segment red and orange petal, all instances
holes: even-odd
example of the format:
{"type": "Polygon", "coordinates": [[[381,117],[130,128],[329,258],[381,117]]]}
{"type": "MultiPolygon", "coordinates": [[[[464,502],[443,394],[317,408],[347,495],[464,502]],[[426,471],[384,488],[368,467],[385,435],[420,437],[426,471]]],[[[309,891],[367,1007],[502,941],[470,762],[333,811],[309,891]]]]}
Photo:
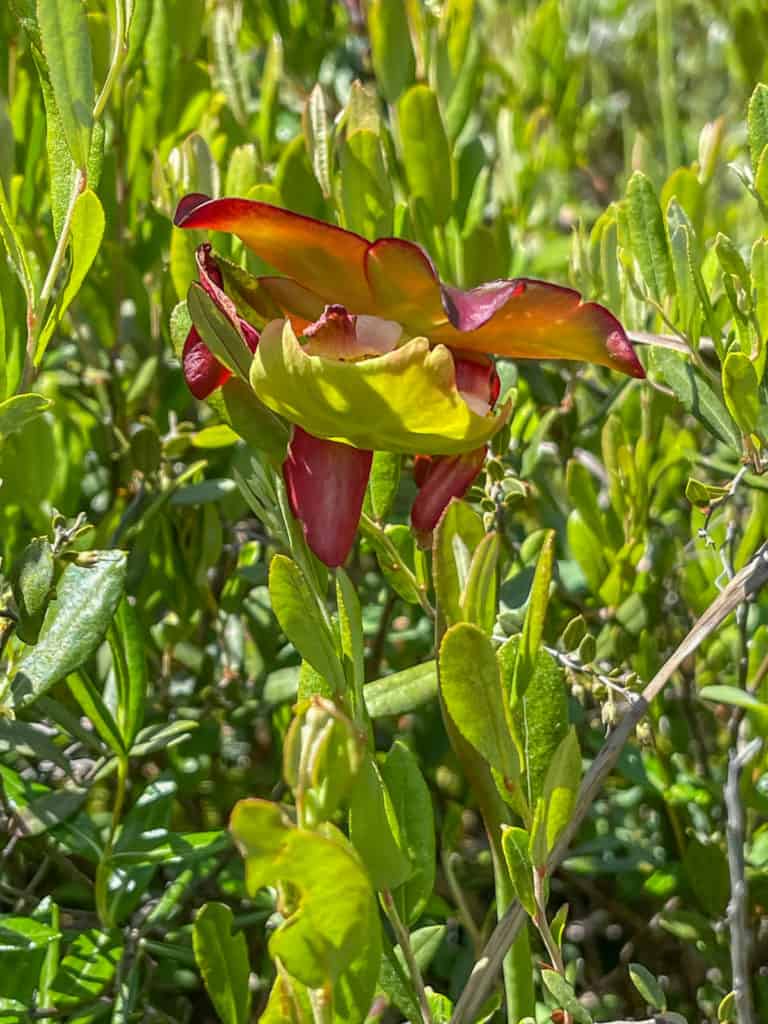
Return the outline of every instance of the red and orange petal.
{"type": "Polygon", "coordinates": [[[317,438],[295,426],[283,470],[292,512],[301,523],[309,548],[328,567],[337,567],[345,562],[354,543],[372,463],[372,452],[317,438]]]}
{"type": "Polygon", "coordinates": [[[189,195],[180,202],[174,219],[178,227],[227,231],[236,234],[261,257],[293,281],[267,279],[264,284],[287,315],[316,320],[322,304],[342,303],[351,314],[366,314],[398,321],[412,337],[421,334],[452,347],[516,358],[581,360],[604,365],[636,377],[644,377],[644,371],[621,324],[606,308],[594,303],[583,303],[577,291],[530,279],[495,281],[467,291],[442,285],[428,256],[418,245],[402,239],[383,238],[371,243],[352,232],[266,204],[240,199],[211,200],[201,195],[189,195]]]}
{"type": "Polygon", "coordinates": [[[214,357],[199,335],[197,329],[193,326],[188,333],[183,349],[181,362],[186,383],[193,396],[199,400],[204,400],[231,377],[231,372],[214,357]]]}

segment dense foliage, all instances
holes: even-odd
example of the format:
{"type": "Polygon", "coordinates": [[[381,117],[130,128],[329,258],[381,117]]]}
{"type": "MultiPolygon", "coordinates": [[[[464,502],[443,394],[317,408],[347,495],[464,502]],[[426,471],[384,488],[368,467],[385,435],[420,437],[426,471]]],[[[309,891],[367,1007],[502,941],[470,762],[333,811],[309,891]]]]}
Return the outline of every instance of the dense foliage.
{"type": "Polygon", "coordinates": [[[768,1014],[768,752],[768,594],[758,594],[702,635],[642,719],[597,798],[576,803],[578,780],[649,681],[768,536],[768,388],[768,85],[768,16],[759,0],[258,0],[13,0],[0,6],[0,646],[0,1021],[280,1021],[449,1020],[496,922],[516,894],[531,918],[499,978],[472,1019],[603,1021],[669,1012],[665,1020],[757,1022],[768,1014]],[[417,544],[408,519],[416,488],[411,457],[377,452],[357,542],[344,570],[328,572],[309,551],[288,506],[266,429],[191,397],[180,366],[199,242],[253,275],[270,269],[233,235],[178,230],[171,217],[185,193],[249,197],[348,228],[370,239],[393,234],[424,246],[443,279],[463,287],[520,275],[571,285],[621,318],[648,373],[645,382],[582,363],[498,360],[503,394],[514,406],[465,502],[451,504],[430,547],[417,544]],[[585,815],[562,866],[546,880],[541,870],[574,814],[585,815]],[[502,803],[488,766],[502,789],[515,776],[524,795],[502,803]]]}

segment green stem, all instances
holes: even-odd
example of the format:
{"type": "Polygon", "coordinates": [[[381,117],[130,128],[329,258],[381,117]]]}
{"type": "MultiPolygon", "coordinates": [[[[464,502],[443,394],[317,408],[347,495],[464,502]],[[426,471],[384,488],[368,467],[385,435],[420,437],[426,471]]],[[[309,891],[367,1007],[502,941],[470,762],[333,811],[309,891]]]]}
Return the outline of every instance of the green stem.
{"type": "Polygon", "coordinates": [[[103,852],[96,870],[95,889],[95,897],[98,915],[103,926],[108,928],[111,924],[108,901],[107,885],[111,868],[111,857],[124,806],[128,771],[128,760],[125,756],[117,760],[117,784],[109,835],[103,852]]]}
{"type": "Polygon", "coordinates": [[[658,86],[661,99],[662,119],[667,168],[668,175],[681,164],[680,129],[677,112],[674,57],[672,44],[673,0],[656,0],[657,55],[658,69],[658,86]]]}
{"type": "Polygon", "coordinates": [[[433,1019],[420,969],[415,958],[408,931],[396,910],[391,892],[387,889],[381,893],[383,905],[396,937],[405,961],[419,1003],[423,1024],[433,1024],[433,1019]]]}

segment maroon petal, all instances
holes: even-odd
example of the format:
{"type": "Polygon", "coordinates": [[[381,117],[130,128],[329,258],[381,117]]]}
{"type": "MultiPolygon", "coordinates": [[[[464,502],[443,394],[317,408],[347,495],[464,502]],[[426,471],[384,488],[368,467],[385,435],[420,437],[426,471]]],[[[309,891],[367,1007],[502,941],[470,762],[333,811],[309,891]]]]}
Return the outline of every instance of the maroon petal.
{"type": "Polygon", "coordinates": [[[186,338],[182,354],[182,367],[186,382],[193,396],[199,400],[204,400],[214,391],[225,383],[231,376],[231,372],[215,358],[203,341],[196,328],[192,325],[186,338]]]}
{"type": "Polygon", "coordinates": [[[424,456],[417,456],[415,470],[417,481],[421,481],[419,491],[412,508],[411,517],[412,526],[420,543],[426,544],[441,515],[451,499],[463,497],[482,469],[487,449],[483,447],[472,452],[454,456],[433,457],[426,472],[423,464],[424,456]]]}
{"type": "Polygon", "coordinates": [[[283,469],[292,511],[301,523],[309,547],[319,559],[329,567],[340,566],[345,562],[354,543],[371,466],[372,452],[312,436],[296,425],[283,469]]]}

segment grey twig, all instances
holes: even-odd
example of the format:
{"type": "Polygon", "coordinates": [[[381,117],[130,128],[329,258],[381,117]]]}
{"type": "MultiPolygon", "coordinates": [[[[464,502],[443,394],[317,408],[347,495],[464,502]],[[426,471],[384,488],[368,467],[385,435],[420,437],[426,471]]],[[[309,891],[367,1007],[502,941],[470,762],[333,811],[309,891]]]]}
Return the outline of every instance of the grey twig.
{"type": "Polygon", "coordinates": [[[727,853],[731,892],[727,910],[727,915],[730,937],[730,950],[732,973],[732,985],[739,1024],[756,1024],[755,1013],[750,982],[750,939],[747,892],[744,858],[745,818],[739,790],[739,783],[742,770],[761,748],[762,740],[758,737],[740,750],[732,748],[729,759],[725,792],[727,853]]]}
{"type": "MultiPolygon", "coordinates": [[[[624,746],[653,701],[681,665],[722,623],[743,602],[748,600],[768,582],[768,544],[764,544],[747,565],[735,575],[697,621],[679,646],[631,706],[606,741],[584,778],[573,814],[548,860],[548,872],[552,872],[562,860],[595,799],[613,769],[624,746]]],[[[504,958],[525,919],[525,913],[519,903],[514,901],[500,920],[475,965],[451,1019],[451,1024],[467,1024],[474,1019],[495,983],[504,958]]]]}

